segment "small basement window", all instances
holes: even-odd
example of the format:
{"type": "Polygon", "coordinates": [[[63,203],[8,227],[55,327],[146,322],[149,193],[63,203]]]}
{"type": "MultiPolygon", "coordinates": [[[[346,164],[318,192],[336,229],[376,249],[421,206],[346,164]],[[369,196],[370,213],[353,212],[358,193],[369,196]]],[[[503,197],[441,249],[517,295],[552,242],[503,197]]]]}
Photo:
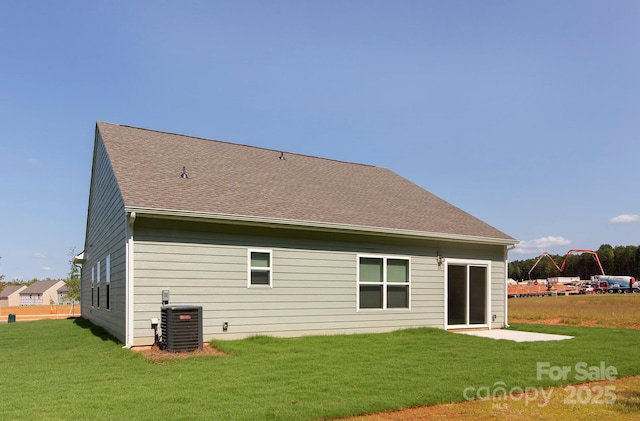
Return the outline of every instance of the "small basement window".
{"type": "Polygon", "coordinates": [[[248,260],[249,259],[248,265],[249,267],[248,280],[248,286],[272,286],[272,255],[271,250],[249,250],[248,260]]]}

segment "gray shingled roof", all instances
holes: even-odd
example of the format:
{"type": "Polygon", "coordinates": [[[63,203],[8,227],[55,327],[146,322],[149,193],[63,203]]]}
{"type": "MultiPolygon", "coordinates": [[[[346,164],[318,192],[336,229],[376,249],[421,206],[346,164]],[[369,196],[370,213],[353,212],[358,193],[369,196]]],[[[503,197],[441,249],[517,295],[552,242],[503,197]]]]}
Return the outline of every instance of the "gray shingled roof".
{"type": "Polygon", "coordinates": [[[300,223],[307,222],[345,226],[367,227],[375,231],[380,229],[494,239],[506,243],[516,243],[514,239],[389,170],[375,166],[352,163],[285,152],[282,160],[280,151],[99,122],[97,128],[107,150],[126,208],[168,210],[203,214],[275,219],[300,223]],[[189,179],[180,177],[184,165],[189,179]]]}
{"type": "Polygon", "coordinates": [[[12,294],[24,287],[25,286],[19,285],[8,285],[4,287],[0,293],[0,298],[7,298],[12,294]]]}
{"type": "Polygon", "coordinates": [[[20,295],[25,294],[41,294],[45,292],[52,287],[60,282],[62,280],[45,280],[41,281],[37,281],[30,285],[24,290],[20,292],[20,295]]]}

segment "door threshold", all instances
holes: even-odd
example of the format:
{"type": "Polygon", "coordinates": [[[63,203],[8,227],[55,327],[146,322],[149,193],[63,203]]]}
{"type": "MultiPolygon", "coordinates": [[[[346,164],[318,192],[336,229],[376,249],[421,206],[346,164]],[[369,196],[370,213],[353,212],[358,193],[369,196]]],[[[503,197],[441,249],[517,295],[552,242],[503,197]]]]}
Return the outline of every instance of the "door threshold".
{"type": "Polygon", "coordinates": [[[446,330],[451,332],[468,331],[480,331],[493,330],[497,330],[495,329],[489,329],[489,327],[455,327],[453,328],[447,328],[446,330]]]}

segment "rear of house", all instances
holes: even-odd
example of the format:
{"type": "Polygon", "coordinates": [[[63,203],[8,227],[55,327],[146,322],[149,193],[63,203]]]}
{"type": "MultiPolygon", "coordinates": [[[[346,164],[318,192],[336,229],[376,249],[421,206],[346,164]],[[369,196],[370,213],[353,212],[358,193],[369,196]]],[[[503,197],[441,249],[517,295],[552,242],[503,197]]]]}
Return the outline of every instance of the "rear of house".
{"type": "Polygon", "coordinates": [[[257,334],[288,336],[341,333],[380,332],[409,327],[468,328],[500,328],[507,324],[506,277],[507,247],[517,242],[512,238],[424,190],[387,169],[99,122],[96,131],[82,275],[82,314],[129,346],[153,344],[154,335],[150,320],[159,318],[164,296],[170,305],[197,305],[203,308],[203,338],[239,338],[257,334]]]}

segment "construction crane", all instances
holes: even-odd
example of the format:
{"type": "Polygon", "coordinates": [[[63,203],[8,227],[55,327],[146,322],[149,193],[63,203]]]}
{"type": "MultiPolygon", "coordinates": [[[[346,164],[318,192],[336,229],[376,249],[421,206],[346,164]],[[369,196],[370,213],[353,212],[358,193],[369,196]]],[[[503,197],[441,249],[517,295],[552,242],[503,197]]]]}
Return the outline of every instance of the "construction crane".
{"type": "Polygon", "coordinates": [[[531,279],[531,273],[537,265],[545,256],[548,257],[559,272],[563,272],[569,255],[576,253],[588,253],[592,255],[598,266],[602,275],[605,275],[603,268],[598,255],[596,251],[592,250],[572,249],[566,253],[560,266],[556,263],[551,254],[545,251],[538,258],[528,273],[529,279],[531,279]]]}

